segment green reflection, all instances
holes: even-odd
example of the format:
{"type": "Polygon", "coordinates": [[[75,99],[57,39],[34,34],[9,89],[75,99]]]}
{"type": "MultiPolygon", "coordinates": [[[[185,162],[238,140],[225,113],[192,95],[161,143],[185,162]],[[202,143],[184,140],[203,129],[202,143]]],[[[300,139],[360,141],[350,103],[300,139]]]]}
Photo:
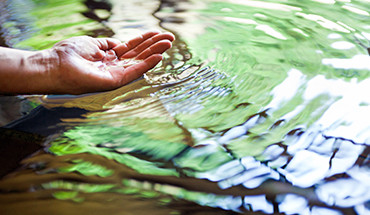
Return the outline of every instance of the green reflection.
{"type": "Polygon", "coordinates": [[[53,196],[58,199],[61,200],[71,200],[77,202],[81,202],[85,199],[81,198],[78,197],[78,192],[76,191],[60,191],[53,193],[53,196]]]}
{"type": "MultiPolygon", "coordinates": [[[[194,10],[200,17],[197,21],[197,25],[204,27],[204,32],[194,37],[182,37],[186,42],[193,57],[188,63],[203,61],[216,69],[215,73],[223,74],[222,78],[208,81],[209,87],[213,89],[218,87],[228,92],[222,95],[209,93],[206,97],[194,98],[201,108],[194,112],[181,112],[167,116],[156,115],[149,117],[151,104],[144,99],[152,97],[145,91],[151,87],[144,86],[136,91],[118,95],[109,106],[110,111],[89,115],[87,120],[97,120],[98,124],[87,123],[73,128],[64,133],[62,138],[52,143],[50,151],[58,155],[85,153],[95,154],[115,160],[132,168],[141,173],[160,175],[179,175],[174,169],[161,167],[165,161],[173,161],[177,167],[199,172],[211,170],[233,159],[249,156],[259,157],[266,147],[275,143],[283,143],[287,134],[295,128],[309,129],[340,96],[334,97],[325,92],[320,93],[309,101],[304,98],[308,81],[321,74],[328,79],[350,80],[355,77],[359,80],[369,77],[368,71],[356,70],[339,70],[321,63],[323,58],[350,58],[359,53],[365,52],[361,46],[355,43],[353,49],[345,50],[336,49],[329,45],[338,40],[353,41],[355,31],[365,31],[366,21],[360,14],[350,14],[357,19],[345,17],[338,22],[334,22],[346,3],[338,2],[334,5],[324,4],[315,1],[305,2],[291,1],[284,4],[244,3],[240,1],[223,2],[219,1],[206,1],[207,5],[204,9],[194,10]],[[202,150],[188,148],[189,139],[197,141],[195,145],[211,140],[219,145],[218,138],[234,127],[242,124],[257,114],[262,119],[250,126],[245,134],[230,140],[224,146],[206,147],[202,150]],[[292,69],[298,70],[302,78],[294,81],[301,81],[291,97],[273,106],[269,106],[273,100],[286,92],[274,90],[287,80],[292,69]],[[142,117],[136,112],[130,117],[130,111],[120,112],[118,108],[131,105],[137,102],[136,108],[143,110],[142,117]],[[340,39],[331,40],[330,35],[336,33],[340,39]],[[110,114],[118,119],[112,120],[104,119],[110,114]],[[135,99],[135,93],[140,93],[140,98],[135,99]],[[293,116],[288,119],[286,115],[294,112],[293,116]],[[205,136],[197,139],[195,133],[205,136]],[[277,124],[280,120],[285,123],[277,124]]],[[[185,92],[178,88],[158,90],[159,102],[162,95],[172,95],[175,99],[185,92]]],[[[166,105],[170,106],[193,98],[189,96],[185,96],[166,105]]],[[[196,77],[190,81],[204,84],[203,77],[196,77]]],[[[357,7],[364,8],[361,2],[357,7]]]]}
{"type": "MultiPolygon", "coordinates": [[[[189,9],[189,13],[197,14],[196,23],[191,23],[205,31],[194,32],[195,36],[182,36],[192,57],[186,64],[202,63],[216,69],[209,76],[218,76],[213,79],[205,75],[185,81],[180,78],[192,75],[182,75],[180,70],[163,71],[157,67],[157,72],[161,74],[178,75],[180,84],[168,84],[163,77],[163,85],[152,87],[149,83],[136,82],[136,88],[123,88],[110,96],[109,92],[105,94],[91,95],[90,100],[80,100],[81,105],[94,106],[95,113],[88,113],[84,119],[67,128],[60,138],[50,143],[49,151],[58,157],[87,154],[92,155],[91,160],[102,157],[119,164],[121,168],[113,169],[108,161],[105,165],[81,159],[65,159],[66,165],[57,169],[62,176],[78,175],[78,179],[87,182],[73,182],[54,179],[42,185],[44,189],[64,189],[70,191],[58,191],[53,194],[57,199],[81,201],[80,194],[107,192],[131,195],[146,199],[156,199],[165,206],[177,198],[217,207],[228,197],[189,191],[180,187],[166,185],[167,180],[152,183],[125,179],[131,176],[126,166],[135,171],[135,176],[147,173],[145,180],[150,181],[150,176],[175,176],[186,182],[200,173],[210,172],[227,163],[249,156],[265,161],[261,154],[269,145],[277,143],[289,145],[285,140],[290,131],[296,129],[309,130],[332,104],[340,99],[341,95],[332,95],[324,89],[311,97],[306,95],[309,81],[319,76],[329,80],[349,81],[354,78],[360,81],[369,78],[369,71],[357,69],[337,69],[321,62],[325,58],[349,59],[358,54],[366,54],[366,50],[354,41],[354,34],[366,31],[368,16],[350,12],[343,1],[332,4],[325,4],[314,1],[272,1],[280,4],[272,4],[255,1],[207,1],[204,9],[189,9]],[[251,120],[255,116],[260,117],[241,134],[224,142],[219,140],[235,127],[251,120]],[[353,48],[343,50],[333,47],[332,42],[345,41],[353,43],[353,48]],[[99,175],[102,184],[88,181],[99,175]],[[299,76],[295,79],[291,77],[292,68],[299,76]],[[200,107],[195,111],[186,111],[195,106],[200,107]],[[273,104],[277,98],[284,98],[273,104]],[[292,80],[288,85],[285,80],[292,80]]],[[[74,35],[84,34],[86,29],[101,26],[96,22],[85,18],[79,14],[86,9],[81,1],[51,2],[34,1],[41,6],[31,14],[40,20],[46,17],[51,21],[36,22],[36,27],[41,29],[35,36],[18,44],[39,49],[48,47],[58,40],[74,35]],[[60,16],[69,16],[61,24],[60,16]],[[68,6],[74,10],[62,10],[68,6]]],[[[216,177],[226,181],[237,173],[231,171],[230,176],[221,171],[222,177],[216,177]]],[[[354,1],[356,7],[366,11],[367,3],[354,1]]],[[[208,185],[218,185],[208,180],[208,185]]],[[[174,59],[179,59],[176,52],[174,59]]],[[[360,104],[366,106],[366,101],[360,104]]]]}
{"type": "MultiPolygon", "coordinates": [[[[34,0],[28,3],[28,12],[22,11],[27,14],[21,14],[18,16],[24,16],[33,21],[32,26],[27,26],[27,28],[33,29],[30,37],[15,44],[13,46],[17,48],[36,49],[44,49],[49,48],[55,44],[55,43],[73,36],[87,35],[91,35],[91,32],[98,29],[105,28],[101,23],[85,17],[82,13],[87,11],[88,9],[82,0],[77,0],[56,1],[50,0],[44,1],[34,0]]],[[[7,28],[8,23],[4,23],[3,27],[7,28]]]]}
{"type": "MultiPolygon", "coordinates": [[[[367,55],[366,50],[354,40],[360,34],[367,31],[369,15],[345,11],[348,3],[338,1],[332,4],[326,4],[315,1],[302,2],[298,1],[273,1],[279,4],[257,1],[232,1],[228,2],[216,1],[207,1],[207,6],[198,10],[192,10],[199,16],[195,23],[188,23],[203,28],[199,32],[195,32],[196,36],[187,36],[183,38],[190,47],[194,62],[201,59],[227,76],[220,84],[228,87],[230,92],[227,96],[222,97],[210,95],[205,99],[200,101],[203,108],[195,113],[178,113],[175,118],[182,122],[186,128],[200,130],[205,129],[217,134],[238,125],[243,123],[255,114],[261,113],[268,108],[267,117],[249,129],[248,134],[230,142],[228,148],[232,150],[234,155],[241,157],[249,155],[257,156],[270,144],[282,142],[289,131],[298,128],[309,129],[327,111],[329,107],[342,97],[333,96],[324,91],[320,93],[310,101],[304,100],[307,84],[312,78],[322,75],[329,80],[333,79],[349,81],[355,79],[361,81],[370,77],[369,69],[339,69],[322,63],[323,59],[334,59],[338,58],[349,59],[358,54],[367,55]],[[286,80],[291,69],[299,70],[303,78],[294,82],[302,81],[297,89],[287,89],[293,91],[295,95],[277,106],[270,106],[271,102],[275,97],[284,96],[284,91],[273,91],[286,80]],[[354,46],[348,49],[335,48],[334,43],[339,41],[346,41],[354,46]],[[286,115],[297,111],[294,117],[285,119],[286,115]],[[274,126],[278,120],[286,120],[280,126],[274,126]],[[343,13],[349,16],[337,16],[343,13]]],[[[368,4],[361,1],[354,1],[354,8],[366,11],[368,4]]]]}
{"type": "Polygon", "coordinates": [[[172,197],[172,201],[175,199],[183,199],[189,201],[196,202],[201,205],[211,206],[215,207],[220,206],[224,207],[225,209],[231,206],[241,207],[242,201],[240,197],[233,197],[225,195],[217,195],[208,193],[191,191],[178,187],[168,185],[154,184],[153,186],[149,187],[144,183],[133,180],[123,180],[124,185],[130,188],[134,188],[137,193],[136,194],[141,197],[148,198],[158,197],[161,194],[165,196],[160,199],[163,204],[167,204],[171,202],[171,199],[168,198],[167,195],[172,197]]]}
{"type": "Polygon", "coordinates": [[[202,172],[214,169],[218,167],[227,162],[232,160],[232,158],[225,150],[225,149],[219,146],[211,146],[206,147],[191,149],[181,154],[181,156],[174,159],[177,165],[185,169],[190,169],[197,172],[202,172]]]}
{"type": "Polygon", "coordinates": [[[101,192],[112,192],[116,189],[116,185],[110,184],[90,184],[73,182],[61,181],[55,181],[47,183],[46,183],[41,186],[46,189],[59,189],[72,190],[76,192],[69,191],[71,192],[66,192],[65,196],[73,196],[73,197],[77,196],[78,192],[92,193],[101,192]]]}
{"type": "Polygon", "coordinates": [[[157,123],[156,119],[151,121],[147,120],[140,121],[134,120],[135,123],[124,124],[121,126],[111,126],[113,127],[99,125],[83,126],[76,127],[64,133],[63,137],[53,142],[49,150],[57,155],[85,153],[85,152],[102,156],[116,161],[126,165],[136,170],[141,173],[161,175],[178,175],[173,169],[158,168],[157,164],[131,155],[126,153],[140,154],[149,156],[153,159],[170,160],[178,154],[188,146],[178,141],[181,141],[176,134],[178,130],[168,123],[169,128],[157,132],[158,128],[167,128],[165,123],[157,123]],[[151,123],[155,123],[157,127],[151,130],[145,129],[151,127],[151,123]],[[162,137],[160,132],[163,132],[162,137]]]}
{"type": "Polygon", "coordinates": [[[50,148],[50,152],[57,154],[55,155],[75,154],[88,152],[89,153],[102,156],[107,158],[112,159],[122,164],[124,164],[134,169],[140,173],[150,174],[163,175],[178,175],[174,170],[168,169],[159,168],[156,164],[148,161],[137,158],[128,154],[119,154],[116,152],[110,152],[109,150],[92,147],[88,147],[77,144],[79,143],[66,142],[62,143],[60,142],[58,143],[54,143],[50,148]]]}
{"type": "Polygon", "coordinates": [[[94,164],[90,162],[87,162],[83,160],[74,160],[71,162],[75,164],[69,165],[71,166],[63,167],[59,168],[59,171],[62,172],[71,172],[75,171],[87,176],[96,175],[102,177],[106,177],[110,176],[115,172],[100,165],[94,164]]]}

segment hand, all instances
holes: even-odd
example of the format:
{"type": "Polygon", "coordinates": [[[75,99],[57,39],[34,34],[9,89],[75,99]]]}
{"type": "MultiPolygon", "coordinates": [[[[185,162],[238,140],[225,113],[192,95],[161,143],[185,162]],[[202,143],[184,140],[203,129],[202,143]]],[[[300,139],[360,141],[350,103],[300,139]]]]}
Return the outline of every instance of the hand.
{"type": "Polygon", "coordinates": [[[70,38],[57,43],[51,50],[52,54],[58,59],[58,64],[50,69],[49,74],[53,93],[61,93],[78,94],[91,92],[111,90],[124,85],[140,77],[146,72],[158,64],[162,59],[162,53],[171,47],[171,42],[175,39],[173,35],[169,33],[148,32],[123,44],[116,39],[106,38],[95,38],[84,36],[70,38]]]}

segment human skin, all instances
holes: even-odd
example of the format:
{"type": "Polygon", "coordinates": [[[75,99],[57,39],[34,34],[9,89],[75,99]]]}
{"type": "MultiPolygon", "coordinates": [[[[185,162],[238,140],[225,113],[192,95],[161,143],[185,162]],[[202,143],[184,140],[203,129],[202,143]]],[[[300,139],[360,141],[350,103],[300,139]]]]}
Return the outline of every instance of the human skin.
{"type": "Polygon", "coordinates": [[[111,90],[118,88],[140,77],[146,72],[156,66],[162,59],[163,52],[170,48],[175,38],[171,33],[148,32],[123,44],[118,40],[111,38],[94,38],[86,36],[74,37],[61,41],[49,49],[38,51],[29,51],[0,47],[0,94],[78,94],[111,90]],[[135,59],[130,61],[124,59],[135,59]],[[125,66],[125,62],[130,63],[125,66]]]}

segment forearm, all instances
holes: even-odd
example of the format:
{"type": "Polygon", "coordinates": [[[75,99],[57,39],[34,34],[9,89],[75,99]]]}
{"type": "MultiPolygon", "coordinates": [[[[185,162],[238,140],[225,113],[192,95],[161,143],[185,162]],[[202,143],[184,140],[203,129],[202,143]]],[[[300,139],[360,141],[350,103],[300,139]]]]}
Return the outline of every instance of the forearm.
{"type": "Polygon", "coordinates": [[[49,73],[55,65],[55,56],[53,56],[49,50],[39,51],[27,51],[8,48],[0,47],[0,94],[31,94],[48,92],[52,86],[49,73]]]}

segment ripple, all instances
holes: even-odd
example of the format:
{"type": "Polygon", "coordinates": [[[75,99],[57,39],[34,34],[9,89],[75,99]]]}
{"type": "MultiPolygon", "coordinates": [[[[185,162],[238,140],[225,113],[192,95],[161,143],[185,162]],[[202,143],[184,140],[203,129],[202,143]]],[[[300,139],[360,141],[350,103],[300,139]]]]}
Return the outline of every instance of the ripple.
{"type": "MultiPolygon", "coordinates": [[[[123,39],[153,27],[169,30],[176,34],[177,39],[161,64],[138,80],[114,91],[77,96],[44,96],[41,102],[52,116],[59,116],[61,122],[57,126],[63,126],[63,131],[44,143],[46,148],[23,161],[22,168],[0,182],[1,202],[17,202],[16,198],[6,199],[10,195],[18,195],[28,201],[40,202],[31,196],[42,196],[42,200],[59,203],[69,201],[75,205],[85,207],[91,203],[117,208],[122,211],[146,213],[124,202],[150,206],[159,214],[205,212],[211,211],[216,214],[245,211],[261,213],[314,214],[366,213],[368,209],[369,124],[367,119],[370,102],[367,95],[369,83],[368,44],[367,3],[342,1],[279,1],[273,2],[228,0],[199,2],[181,1],[112,1],[112,16],[103,24],[111,27],[117,38],[123,39]],[[191,205],[192,211],[173,209],[174,205],[191,205]],[[76,108],[83,111],[78,118],[69,112],[77,113],[76,108]]],[[[30,120],[33,127],[43,126],[30,120]]]]}

